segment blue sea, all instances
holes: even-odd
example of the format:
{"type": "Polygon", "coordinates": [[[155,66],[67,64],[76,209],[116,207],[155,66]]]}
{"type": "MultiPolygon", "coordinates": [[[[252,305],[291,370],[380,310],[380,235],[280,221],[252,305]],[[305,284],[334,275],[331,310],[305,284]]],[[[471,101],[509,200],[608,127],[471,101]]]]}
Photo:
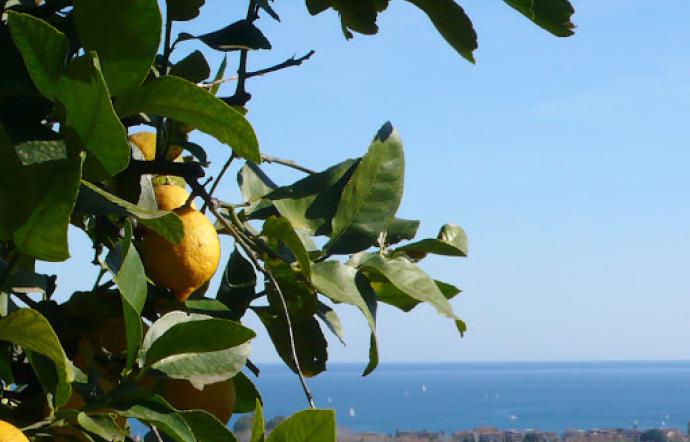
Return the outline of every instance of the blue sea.
{"type": "MultiPolygon", "coordinates": [[[[558,363],[490,363],[384,364],[368,377],[360,377],[364,364],[330,364],[328,372],[308,380],[319,408],[335,408],[339,425],[354,430],[392,433],[398,429],[410,429],[449,432],[483,426],[493,426],[503,429],[537,429],[560,432],[569,429],[620,428],[686,428],[690,419],[690,362],[596,362],[558,363]]],[[[265,398],[265,417],[286,416],[307,406],[297,376],[280,365],[262,365],[259,379],[254,379],[265,398]]]]}

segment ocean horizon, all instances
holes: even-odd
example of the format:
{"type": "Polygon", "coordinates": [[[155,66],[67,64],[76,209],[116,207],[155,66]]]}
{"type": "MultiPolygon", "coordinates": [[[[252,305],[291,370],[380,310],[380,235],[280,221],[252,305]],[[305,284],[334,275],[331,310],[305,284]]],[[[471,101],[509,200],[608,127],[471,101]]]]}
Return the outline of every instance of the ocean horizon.
{"type": "MultiPolygon", "coordinates": [[[[397,430],[420,430],[453,432],[486,426],[520,430],[535,429],[560,433],[569,429],[624,428],[677,428],[686,431],[690,417],[690,360],[673,360],[659,361],[640,360],[636,361],[539,361],[407,363],[384,363],[368,377],[360,377],[365,363],[330,363],[327,372],[307,380],[314,394],[317,408],[335,408],[339,426],[350,430],[393,433],[397,430]]],[[[251,377],[266,399],[264,408],[266,417],[287,416],[307,406],[297,376],[283,365],[276,363],[257,363],[261,371],[259,378],[251,377]]]]}

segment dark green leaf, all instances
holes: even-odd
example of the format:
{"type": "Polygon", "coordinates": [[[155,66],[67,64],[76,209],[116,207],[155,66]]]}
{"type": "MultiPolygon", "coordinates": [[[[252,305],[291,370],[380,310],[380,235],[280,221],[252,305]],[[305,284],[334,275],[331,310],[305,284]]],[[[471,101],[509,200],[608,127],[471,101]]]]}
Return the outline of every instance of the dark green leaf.
{"type": "Polygon", "coordinates": [[[468,244],[466,235],[463,229],[458,226],[450,224],[446,224],[440,230],[437,239],[426,239],[397,248],[393,254],[403,252],[415,260],[419,260],[429,253],[440,255],[451,256],[466,257],[468,252],[468,244]]]}
{"type": "Polygon", "coordinates": [[[280,21],[280,18],[270,4],[270,0],[257,0],[257,2],[256,2],[260,8],[267,12],[271,17],[277,21],[280,21]]]}
{"type": "Polygon", "coordinates": [[[115,2],[95,0],[74,0],[74,19],[81,43],[87,51],[97,51],[111,96],[117,96],[136,87],[142,83],[148,74],[159,46],[161,33],[162,22],[157,0],[119,0],[115,2]]]}
{"type": "Polygon", "coordinates": [[[185,79],[195,83],[199,83],[207,79],[210,75],[210,68],[204,56],[199,50],[196,50],[172,66],[170,71],[170,75],[174,75],[185,79]]]}
{"type": "Polygon", "coordinates": [[[28,166],[22,165],[10,141],[3,143],[0,139],[0,155],[3,159],[0,163],[0,210],[3,214],[0,218],[0,238],[8,239],[13,237],[16,247],[23,253],[46,261],[63,261],[69,257],[67,234],[69,218],[75,203],[81,171],[81,157],[45,162],[28,166]]]}
{"type": "Polygon", "coordinates": [[[22,346],[25,350],[42,354],[53,362],[57,371],[58,385],[56,392],[56,404],[60,406],[67,402],[71,394],[70,384],[74,379],[74,373],[58,338],[48,320],[36,310],[30,309],[19,309],[0,321],[0,341],[7,341],[22,346]]]}
{"type": "Polygon", "coordinates": [[[243,49],[248,49],[252,50],[259,49],[271,49],[271,44],[259,29],[250,20],[242,19],[219,30],[199,36],[200,40],[213,49],[224,51],[243,49]]]}
{"type": "Polygon", "coordinates": [[[206,0],[166,0],[168,17],[172,20],[179,21],[187,21],[195,18],[200,14],[200,9],[204,4],[206,0]]]}
{"type": "Polygon", "coordinates": [[[187,141],[173,141],[172,144],[176,145],[182,148],[190,153],[203,165],[207,165],[209,164],[206,153],[203,147],[195,143],[187,141]]]}
{"type": "Polygon", "coordinates": [[[94,169],[93,175],[98,179],[110,177],[125,169],[129,163],[131,150],[126,135],[126,130],[114,112],[104,80],[99,67],[99,61],[93,53],[89,53],[71,62],[65,75],[61,76],[58,82],[57,99],[63,107],[66,115],[65,125],[79,141],[79,147],[85,148],[88,153],[86,167],[94,169]]]}
{"type": "Polygon", "coordinates": [[[319,173],[310,175],[288,186],[281,187],[266,195],[266,199],[271,200],[281,215],[288,219],[295,228],[313,235],[330,234],[331,221],[335,215],[340,198],[345,186],[355,170],[356,160],[347,160],[319,173]]]}
{"type": "MultiPolygon", "coordinates": [[[[325,370],[327,357],[327,342],[324,337],[317,321],[312,317],[305,318],[291,317],[293,333],[299,364],[303,374],[308,377],[313,376],[325,370]]],[[[287,323],[283,312],[277,312],[268,307],[257,307],[253,309],[266,328],[273,343],[279,355],[287,365],[296,373],[297,369],[293,359],[287,323]]]]}
{"type": "Polygon", "coordinates": [[[106,260],[113,275],[113,279],[117,285],[121,295],[125,326],[125,332],[127,344],[127,358],[126,371],[131,370],[136,360],[143,336],[143,325],[140,317],[146,301],[147,291],[147,282],[144,267],[136,248],[132,246],[132,231],[131,224],[127,222],[125,238],[120,242],[115,250],[109,254],[106,260]]]}
{"type": "Polygon", "coordinates": [[[202,299],[189,299],[185,301],[185,305],[191,312],[198,313],[202,313],[207,312],[210,314],[213,312],[228,312],[230,311],[227,306],[218,300],[214,299],[209,299],[206,298],[202,299]]]}
{"type": "Polygon", "coordinates": [[[26,141],[15,146],[16,153],[21,162],[24,166],[28,166],[44,162],[65,159],[67,158],[67,150],[64,140],[38,140],[34,141],[26,141]]]}
{"type": "MultiPolygon", "coordinates": [[[[275,278],[281,290],[291,316],[303,319],[310,318],[316,314],[317,299],[315,292],[308,279],[306,279],[303,273],[297,271],[290,265],[281,260],[276,259],[272,259],[267,262],[266,267],[275,278]]],[[[267,298],[271,307],[277,312],[283,312],[284,308],[278,292],[273,285],[267,285],[267,298]]]]}
{"type": "Polygon", "coordinates": [[[14,374],[13,376],[11,365],[11,358],[9,349],[5,344],[0,347],[0,378],[6,385],[10,385],[15,383],[14,374]]]}
{"type": "Polygon", "coordinates": [[[338,339],[345,346],[344,334],[342,324],[336,312],[329,306],[318,300],[317,307],[317,316],[338,339]]]}
{"type": "Polygon", "coordinates": [[[251,126],[243,116],[222,101],[205,90],[192,83],[180,78],[171,76],[164,76],[148,82],[136,89],[120,97],[116,104],[116,110],[121,117],[135,115],[142,112],[169,117],[214,136],[221,142],[229,145],[238,156],[257,162],[261,161],[256,136],[251,126]]]}
{"type": "Polygon", "coordinates": [[[155,424],[160,430],[177,442],[197,442],[194,433],[181,414],[162,398],[158,395],[131,385],[126,384],[118,387],[109,393],[105,405],[112,408],[119,414],[126,417],[137,419],[143,422],[155,424]]]}
{"type": "Polygon", "coordinates": [[[255,410],[256,402],[261,403],[261,396],[257,389],[250,379],[241,371],[232,379],[235,387],[236,397],[234,413],[247,413],[255,410]]]}
{"type": "Polygon", "coordinates": [[[280,424],[270,433],[267,442],[336,442],[336,422],[334,410],[325,410],[313,409],[311,410],[306,410],[296,413],[280,424]]]}
{"type": "Polygon", "coordinates": [[[440,281],[436,280],[434,281],[443,294],[446,299],[451,299],[461,292],[461,290],[453,285],[440,281]]]}
{"type": "Polygon", "coordinates": [[[473,51],[478,48],[477,35],[469,18],[464,11],[462,7],[453,0],[407,0],[411,3],[423,10],[428,16],[438,31],[449,44],[464,58],[473,63],[475,62],[473,51]]]}
{"type": "Polygon", "coordinates": [[[574,13],[574,9],[568,0],[503,0],[509,5],[517,10],[538,25],[553,34],[560,37],[566,37],[574,34],[575,25],[572,23],[571,18],[574,13]]]}
{"type": "Polygon", "coordinates": [[[280,217],[276,217],[272,216],[267,219],[263,226],[262,235],[268,238],[268,242],[277,241],[282,242],[292,253],[295,257],[305,277],[309,278],[311,266],[311,261],[308,253],[300,237],[287,219],[280,217]]]}
{"type": "Polygon", "coordinates": [[[345,187],[332,223],[333,231],[330,240],[324,248],[324,252],[340,254],[354,253],[369,248],[379,235],[393,219],[402,198],[404,176],[404,161],[402,143],[390,123],[386,123],[379,131],[367,153],[362,159],[349,182],[345,187]]]}
{"type": "Polygon", "coordinates": [[[261,404],[259,400],[257,400],[256,403],[252,423],[252,434],[249,442],[264,442],[265,438],[264,434],[265,432],[265,425],[263,412],[261,404]]]}
{"type": "Polygon", "coordinates": [[[199,410],[185,411],[180,413],[192,430],[197,441],[204,442],[238,442],[233,433],[213,415],[207,412],[199,410]]]}
{"type": "Polygon", "coordinates": [[[106,215],[111,214],[123,216],[129,214],[137,218],[139,222],[168,240],[168,241],[179,244],[183,238],[184,234],[182,223],[178,216],[171,212],[156,210],[147,210],[121,199],[114,195],[87,181],[82,181],[77,206],[80,210],[90,214],[101,215],[106,215]]]}
{"type": "Polygon", "coordinates": [[[250,262],[236,249],[232,253],[224,272],[217,295],[217,299],[241,316],[255,297],[256,275],[253,267],[250,262]]]}
{"type": "Polygon", "coordinates": [[[260,219],[265,212],[270,214],[275,213],[272,203],[260,199],[278,186],[254,163],[248,161],[238,172],[237,180],[245,203],[249,204],[244,210],[245,216],[260,219]]]}
{"type": "Polygon", "coordinates": [[[412,240],[416,236],[420,223],[418,220],[409,220],[397,218],[394,218],[386,229],[386,237],[385,239],[386,245],[390,245],[395,244],[404,240],[412,240]]]}
{"type": "Polygon", "coordinates": [[[371,330],[371,336],[370,361],[368,366],[365,370],[364,375],[369,374],[376,366],[378,359],[376,340],[376,326],[375,321],[377,305],[375,295],[370,286],[353,267],[345,265],[338,261],[325,261],[314,264],[312,270],[312,281],[317,290],[334,301],[345,303],[356,306],[363,314],[371,330]]]}
{"type": "MultiPolygon", "coordinates": [[[[239,372],[246,362],[250,348],[248,342],[234,347],[213,351],[205,351],[207,348],[196,350],[205,350],[174,354],[152,363],[151,367],[175,379],[186,379],[198,388],[208,384],[224,381],[233,377],[239,372]]],[[[179,324],[188,323],[196,321],[220,321],[205,315],[195,314],[188,314],[178,311],[174,311],[165,315],[152,325],[145,336],[140,355],[140,365],[144,365],[148,358],[147,354],[153,347],[155,342],[169,331],[177,334],[175,327],[179,324]]],[[[171,348],[169,344],[164,345],[159,343],[153,351],[163,354],[171,348]]],[[[195,343],[189,343],[185,348],[193,350],[195,343]]],[[[224,324],[221,328],[228,328],[224,324]]],[[[169,341],[166,337],[164,342],[169,341]]]]}
{"type": "Polygon", "coordinates": [[[21,53],[31,78],[39,91],[48,99],[54,99],[57,81],[63,70],[64,70],[69,41],[65,35],[46,22],[30,15],[8,11],[8,23],[14,42],[21,53]]]}

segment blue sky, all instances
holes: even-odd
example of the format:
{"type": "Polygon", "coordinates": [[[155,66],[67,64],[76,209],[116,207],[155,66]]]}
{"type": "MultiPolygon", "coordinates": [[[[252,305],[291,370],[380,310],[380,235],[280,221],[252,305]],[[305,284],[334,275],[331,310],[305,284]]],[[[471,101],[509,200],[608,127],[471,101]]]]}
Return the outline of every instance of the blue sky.
{"type": "MultiPolygon", "coordinates": [[[[407,315],[386,306],[379,308],[378,329],[381,361],[687,359],[690,355],[687,318],[690,307],[690,123],[690,29],[687,25],[690,3],[684,0],[625,0],[575,0],[577,36],[560,40],[536,27],[499,0],[467,0],[462,3],[473,20],[481,41],[474,66],[457,56],[413,5],[397,0],[380,17],[380,35],[344,41],[334,12],[310,18],[302,2],[277,1],[282,24],[266,18],[259,22],[275,49],[251,55],[250,69],[258,69],[314,49],[317,54],[302,66],[250,81],[249,119],[255,127],[264,153],[290,158],[317,169],[363,153],[379,125],[390,119],[405,142],[407,167],[405,196],[399,215],[423,220],[420,235],[432,236],[445,221],[463,225],[470,238],[470,256],[467,260],[430,259],[424,267],[431,274],[465,289],[453,302],[456,312],[468,323],[469,333],[460,341],[452,324],[423,305],[407,315]]],[[[58,289],[64,293],[91,286],[97,270],[84,264],[91,251],[82,234],[73,230],[70,237],[73,259],[63,264],[42,266],[43,271],[66,272],[58,289]]],[[[368,327],[354,308],[337,308],[346,328],[347,348],[330,338],[330,360],[335,362],[367,360],[368,327]]],[[[245,13],[221,0],[208,0],[198,20],[176,26],[175,31],[199,33],[222,27],[245,13]]],[[[194,136],[210,150],[214,174],[226,158],[228,150],[203,134],[194,136]]],[[[278,360],[265,332],[254,341],[254,361],[278,360]]],[[[239,201],[233,176],[227,177],[218,195],[232,201],[239,201]]],[[[266,170],[284,183],[299,176],[271,165],[266,170]]],[[[197,45],[183,42],[173,58],[180,58],[197,45]]],[[[215,70],[221,55],[202,48],[215,70]]],[[[231,95],[234,85],[227,84],[220,95],[231,95]]],[[[260,331],[259,322],[250,317],[247,324],[260,331]]],[[[227,238],[223,244],[225,256],[232,248],[227,238]]]]}

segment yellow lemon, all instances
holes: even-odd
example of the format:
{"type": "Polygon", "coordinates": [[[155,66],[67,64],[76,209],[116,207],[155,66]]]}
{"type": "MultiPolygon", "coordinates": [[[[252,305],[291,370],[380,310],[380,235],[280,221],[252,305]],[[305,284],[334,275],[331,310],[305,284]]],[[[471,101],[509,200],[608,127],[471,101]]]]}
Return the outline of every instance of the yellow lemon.
{"type": "MultiPolygon", "coordinates": [[[[158,207],[161,210],[171,211],[183,206],[184,206],[190,195],[185,189],[173,184],[162,184],[154,187],[154,192],[158,207]]],[[[190,207],[195,208],[193,201],[190,207]]]]}
{"type": "Polygon", "coordinates": [[[225,424],[230,420],[235,404],[236,394],[233,380],[229,380],[207,385],[201,390],[196,389],[191,383],[185,380],[171,379],[166,379],[159,382],[155,389],[160,394],[173,406],[179,410],[204,410],[214,415],[220,421],[225,424]]]}
{"type": "Polygon", "coordinates": [[[0,420],[0,441],[5,442],[29,442],[29,441],[20,430],[11,424],[0,420]]]}
{"type": "Polygon", "coordinates": [[[139,248],[144,265],[149,276],[156,285],[166,287],[174,293],[178,300],[183,302],[198,288],[208,281],[216,271],[220,258],[220,242],[216,231],[212,223],[200,212],[190,207],[181,207],[173,211],[181,218],[184,230],[184,236],[180,244],[175,244],[166,240],[155,232],[149,230],[145,231],[139,248]]]}
{"type": "MultiPolygon", "coordinates": [[[[145,160],[150,161],[155,159],[156,151],[156,134],[152,132],[138,132],[128,136],[129,141],[139,148],[143,155],[145,160]]],[[[182,147],[175,145],[171,145],[168,150],[167,155],[168,160],[177,160],[182,151],[182,147]]]]}

